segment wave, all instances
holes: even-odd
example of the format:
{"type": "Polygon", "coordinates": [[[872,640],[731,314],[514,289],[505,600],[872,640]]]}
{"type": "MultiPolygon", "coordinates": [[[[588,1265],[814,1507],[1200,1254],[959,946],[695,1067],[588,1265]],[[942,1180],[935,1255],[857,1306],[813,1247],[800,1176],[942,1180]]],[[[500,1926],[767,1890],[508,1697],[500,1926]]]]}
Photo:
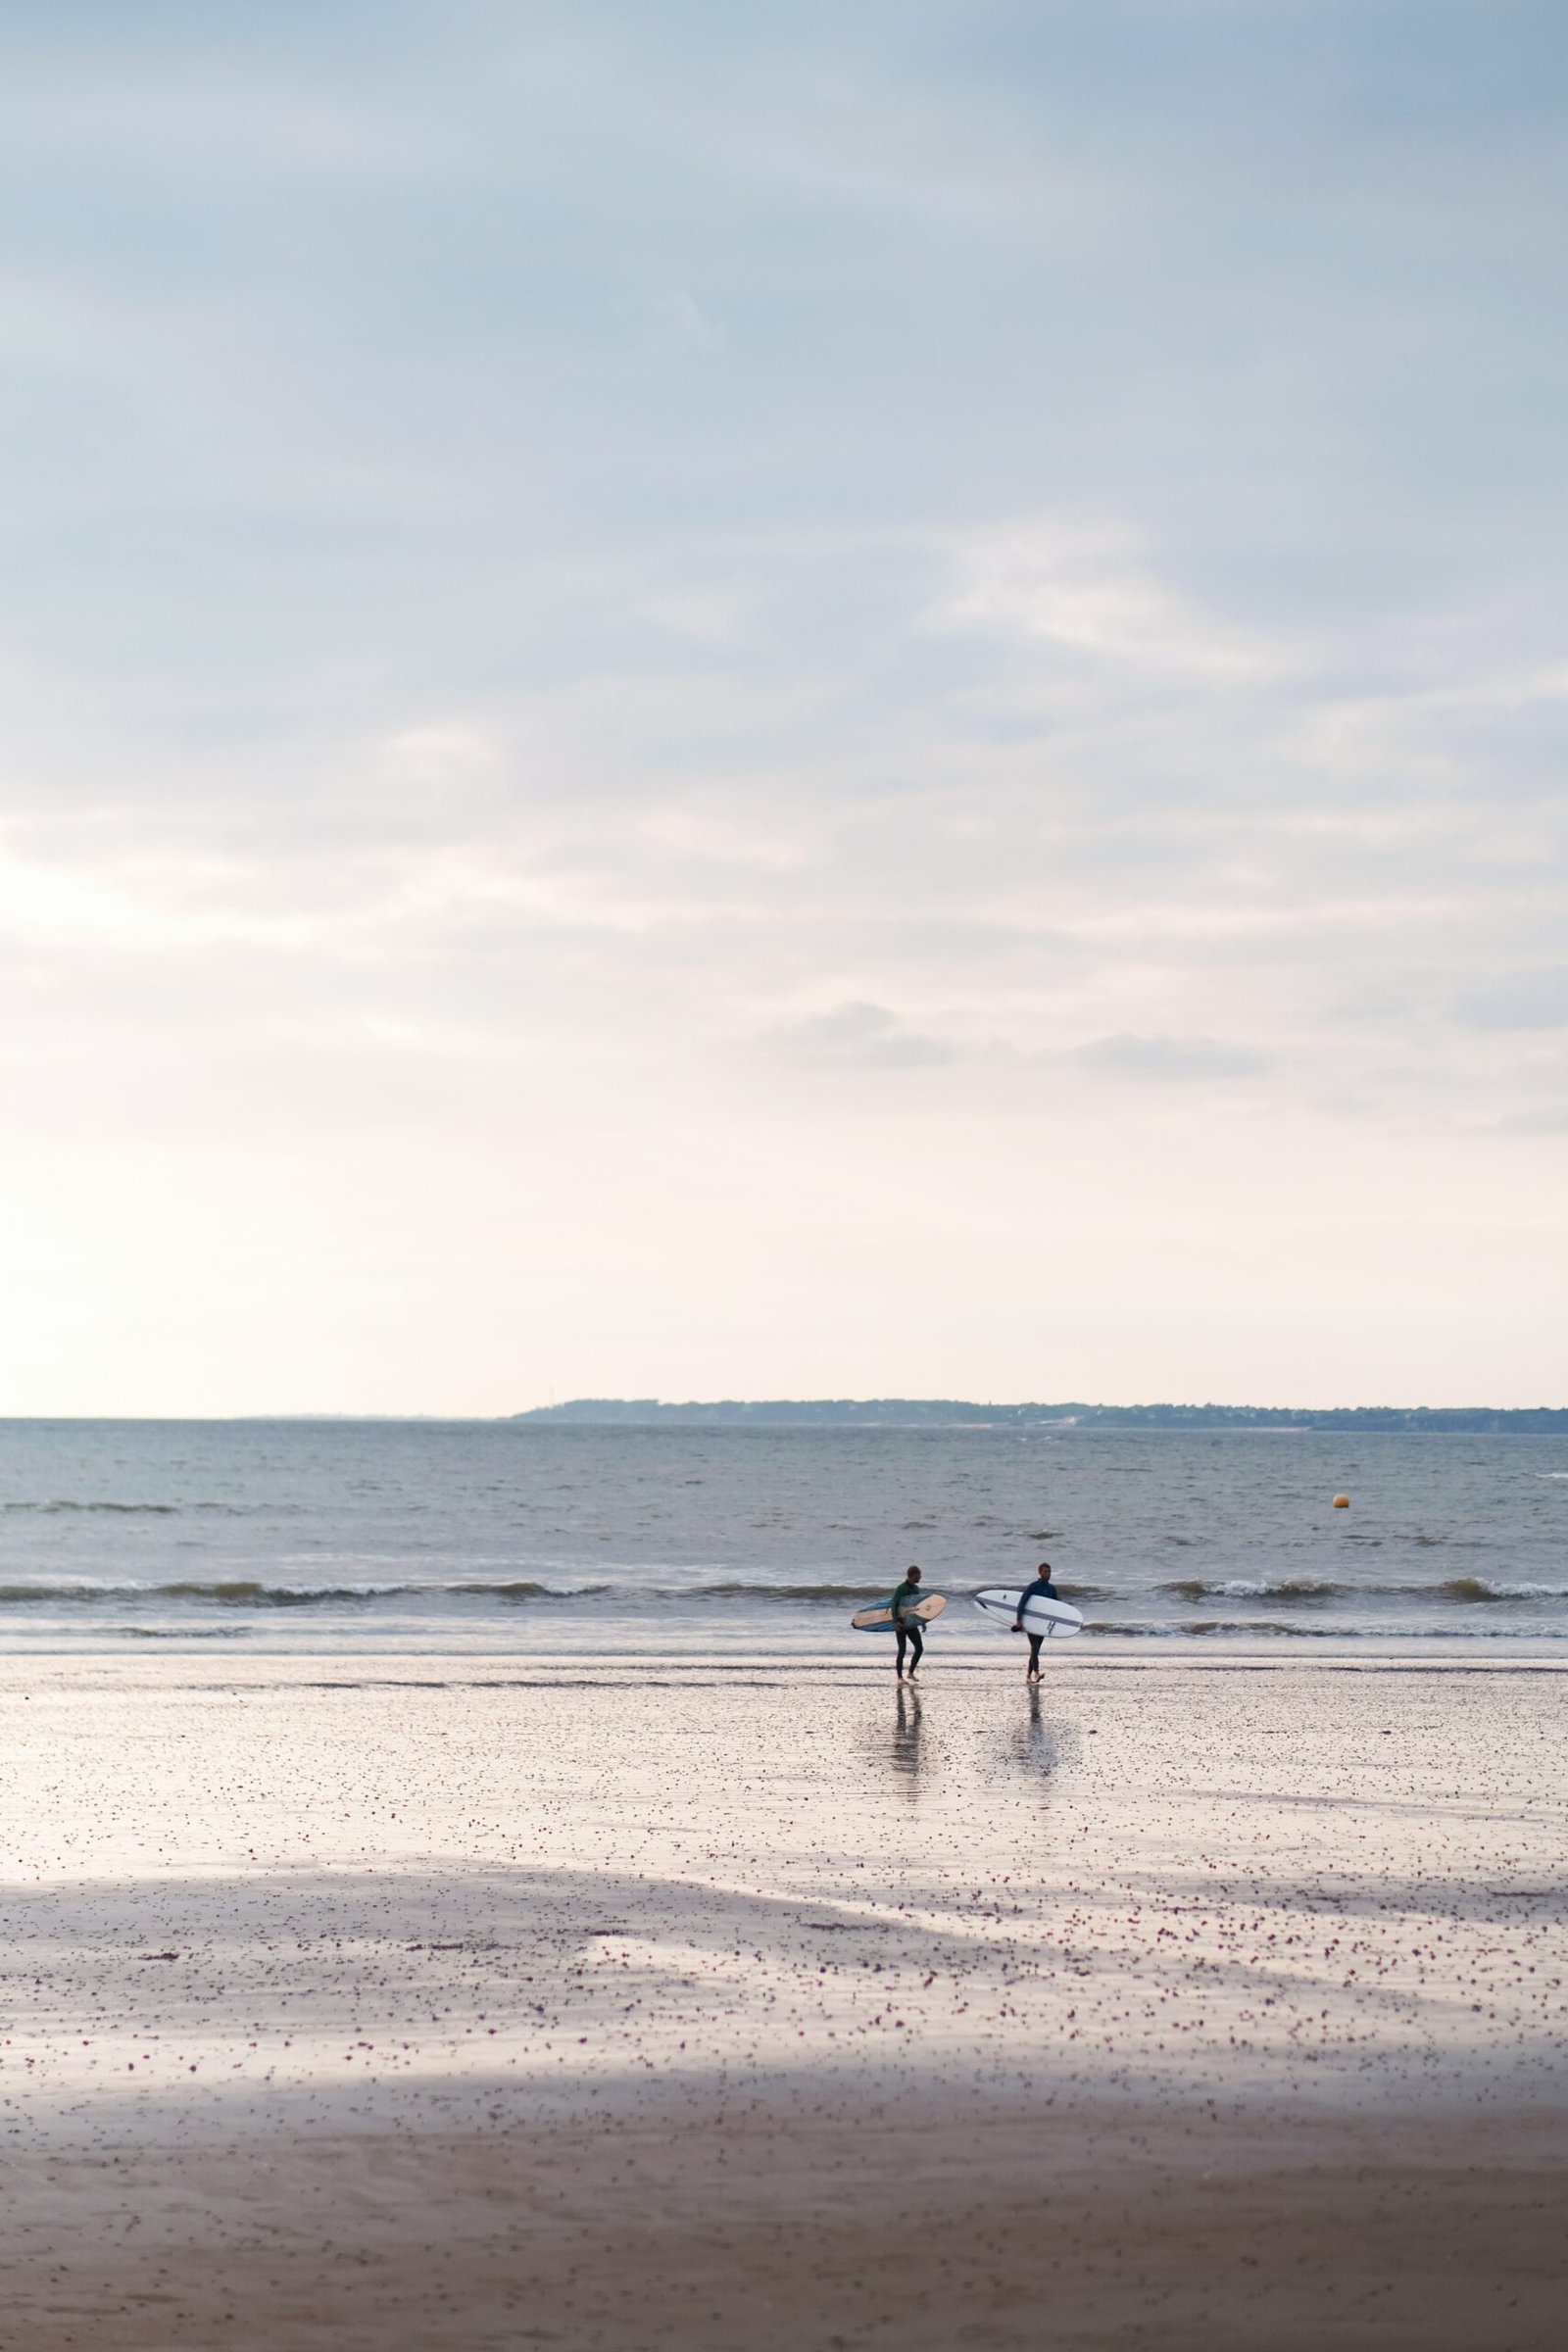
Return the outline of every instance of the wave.
{"type": "MultiPolygon", "coordinates": [[[[724,1601],[790,1605],[799,1603],[862,1605],[887,1598],[893,1588],[886,1579],[873,1584],[817,1584],[757,1583],[734,1579],[697,1585],[671,1586],[637,1581],[613,1586],[601,1584],[564,1589],[536,1584],[473,1583],[400,1587],[395,1590],[425,1594],[450,1592],[485,1597],[514,1597],[536,1596],[571,1600],[612,1594],[619,1607],[635,1607],[639,1604],[724,1601]]],[[[1097,1599],[1118,1597],[1107,1589],[1062,1587],[1064,1592],[1075,1592],[1097,1599]]],[[[950,1604],[968,1596],[947,1594],[950,1604]]]]}
{"type": "Polygon", "coordinates": [[[368,1604],[388,1598],[422,1593],[440,1595],[453,1592],[495,1591],[505,1596],[521,1592],[543,1593],[550,1590],[544,1586],[470,1588],[431,1585],[298,1587],[267,1585],[255,1579],[210,1582],[184,1581],[152,1585],[140,1584],[36,1583],[0,1585],[0,1605],[136,1603],[164,1600],[209,1602],[229,1607],[278,1608],[368,1604]]]}
{"type": "MultiPolygon", "coordinates": [[[[887,1598],[895,1587],[885,1579],[873,1584],[790,1586],[728,1580],[698,1586],[675,1588],[649,1586],[639,1589],[649,1597],[667,1599],[740,1598],[761,1601],[780,1600],[801,1600],[864,1602],[887,1598]]],[[[633,1596],[639,1588],[631,1588],[633,1596]]]]}
{"type": "Polygon", "coordinates": [[[337,1602],[362,1603],[377,1599],[400,1588],[363,1586],[324,1588],[270,1587],[250,1579],[208,1583],[185,1581],[153,1585],[126,1582],[100,1584],[81,1582],[0,1584],[0,1606],[57,1603],[85,1604],[112,1602],[122,1605],[141,1601],[173,1600],[204,1600],[231,1606],[302,1606],[337,1602]]]}
{"type": "Polygon", "coordinates": [[[55,1602],[100,1602],[108,1600],[123,1600],[137,1596],[138,1588],[120,1585],[114,1586],[16,1584],[0,1586],[0,1605],[23,1605],[55,1602]]]}
{"type": "MultiPolygon", "coordinates": [[[[13,1499],[0,1504],[0,1510],[10,1513],[61,1514],[66,1513],[104,1513],[127,1515],[178,1515],[181,1507],[177,1504],[109,1500],[79,1500],[62,1499],[40,1500],[13,1499]]],[[[222,1509],[228,1506],[218,1505],[209,1507],[222,1509]]]]}
{"type": "Polygon", "coordinates": [[[536,1582],[448,1584],[437,1582],[321,1586],[272,1585],[251,1579],[212,1581],[183,1580],[154,1584],[135,1583],[39,1582],[0,1585],[0,1606],[58,1603],[91,1604],[170,1601],[210,1602],[228,1607],[276,1608],[371,1604],[380,1600],[422,1597],[439,1599],[452,1595],[490,1597],[508,1601],[538,1597],[571,1598],[608,1588],[595,1587],[566,1592],[536,1582]]]}
{"type": "Polygon", "coordinates": [[[107,1629],[127,1639],[143,1641],[240,1640],[251,1630],[245,1627],[190,1628],[151,1628],[135,1626],[118,1626],[107,1629]]]}
{"type": "Polygon", "coordinates": [[[1181,1579],[1160,1584],[1155,1591],[1191,1600],[1219,1597],[1293,1601],[1340,1597],[1348,1594],[1356,1589],[1340,1582],[1308,1579],[1290,1579],[1271,1581],[1181,1579]]]}
{"type": "Polygon", "coordinates": [[[1084,1628],[1085,1636],[1136,1639],[1185,1640],[1209,1637],[1270,1638],[1285,1641],[1394,1641],[1568,1640],[1568,1634],[1528,1626],[1490,1626],[1483,1632],[1475,1627],[1461,1634],[1447,1627],[1389,1625],[1290,1624],[1265,1620],[1210,1620],[1135,1624],[1088,1621],[1084,1628]]]}
{"type": "MultiPolygon", "coordinates": [[[[509,1608],[539,1600],[569,1602],[610,1598],[621,1609],[669,1604],[838,1605],[855,1607],[887,1598],[889,1584],[763,1584],[733,1580],[675,1587],[640,1582],[561,1587],[534,1580],[403,1581],[357,1585],[270,1584],[257,1579],[186,1580],[168,1582],[29,1581],[0,1585],[0,1606],[204,1603],[233,1609],[361,1608],[399,1600],[438,1605],[449,1600],[488,1602],[509,1608]]],[[[1063,1586],[1064,1595],[1084,1600],[1114,1600],[1120,1595],[1109,1588],[1063,1586]]]]}
{"type": "MultiPolygon", "coordinates": [[[[477,1596],[512,1602],[541,1597],[576,1597],[537,1581],[512,1580],[508,1581],[477,1581],[447,1585],[405,1585],[384,1589],[400,1594],[427,1593],[431,1592],[449,1592],[468,1597],[477,1596]]],[[[606,1587],[579,1588],[579,1591],[602,1592],[606,1587]]]]}
{"type": "MultiPolygon", "coordinates": [[[[725,1578],[681,1587],[633,1578],[560,1586],[534,1578],[393,1579],[371,1583],[272,1581],[258,1577],[187,1578],[156,1582],[133,1579],[24,1578],[0,1584],[0,1610],[56,1609],[74,1614],[109,1610],[155,1616],[161,1609],[189,1624],[205,1616],[322,1611],[364,1617],[399,1607],[425,1619],[531,1609],[534,1605],[667,1615],[753,1611],[851,1609],[887,1596],[887,1581],[799,1584],[725,1578]]],[[[1474,1619],[1480,1611],[1521,1603],[1522,1630],[1544,1630],[1568,1598],[1568,1583],[1505,1582],[1461,1576],[1440,1584],[1365,1585],[1310,1578],[1178,1580],[1153,1587],[1154,1594],[1194,1606],[1174,1620],[1092,1621],[1088,1631],[1118,1637],[1231,1634],[1359,1638],[1361,1632],[1400,1633],[1406,1620],[1440,1612],[1474,1619]],[[1251,1605],[1242,1619],[1199,1611],[1216,1601],[1251,1605]]],[[[1108,1602],[1138,1610],[1140,1595],[1123,1588],[1065,1584],[1062,1592],[1086,1608],[1108,1602]]],[[[962,1592],[952,1595],[948,1627],[970,1625],[962,1592]]]]}
{"type": "Polygon", "coordinates": [[[612,1595],[623,1608],[649,1602],[749,1601],[860,1604],[885,1597],[891,1588],[885,1581],[874,1585],[761,1585],[735,1580],[682,1588],[636,1583],[614,1587],[602,1583],[564,1588],[534,1580],[406,1581],[351,1585],[271,1585],[256,1579],[187,1580],[157,1583],[66,1581],[0,1584],[0,1606],[59,1603],[209,1602],[228,1607],[288,1608],[342,1605],[361,1606],[391,1600],[479,1599],[511,1605],[537,1599],[570,1601],[612,1595]]]}
{"type": "Polygon", "coordinates": [[[1089,1621],[1084,1628],[1085,1635],[1187,1640],[1233,1635],[1286,1639],[1347,1639],[1351,1631],[1324,1625],[1298,1626],[1261,1620],[1237,1620],[1206,1619],[1173,1623],[1132,1624],[1089,1621]]]}
{"type": "Polygon", "coordinates": [[[406,1581],[349,1585],[269,1584],[257,1579],[182,1580],[168,1582],[31,1581],[0,1585],[0,1605],[125,1603],[166,1601],[208,1602],[229,1607],[281,1608],[343,1605],[363,1606],[389,1600],[479,1599],[511,1604],[539,1599],[565,1601],[601,1597],[612,1592],[622,1607],[653,1601],[749,1600],[861,1603],[886,1596],[891,1588],[884,1582],[874,1586],[818,1585],[790,1587],[730,1581],[693,1587],[665,1587],[640,1583],[614,1587],[602,1583],[564,1589],[534,1580],[406,1581]]]}
{"type": "MultiPolygon", "coordinates": [[[[1435,1589],[1437,1594],[1446,1599],[1463,1603],[1488,1603],[1514,1600],[1551,1600],[1568,1601],[1568,1587],[1534,1584],[1500,1584],[1474,1577],[1462,1577],[1446,1582],[1435,1589]]],[[[1429,1588],[1407,1587],[1398,1590],[1411,1593],[1428,1592],[1429,1588]]]]}
{"type": "Polygon", "coordinates": [[[1568,1587],[1530,1583],[1501,1583],[1474,1577],[1462,1577],[1432,1584],[1349,1584],[1334,1580],[1287,1579],[1274,1581],[1183,1579],[1162,1583],[1153,1589],[1158,1592],[1191,1601],[1218,1598],[1291,1602],[1349,1598],[1370,1602],[1395,1599],[1478,1603],[1534,1600],[1568,1600],[1568,1587]]]}
{"type": "Polygon", "coordinates": [[[398,1589],[369,1586],[346,1587],[316,1587],[269,1586],[255,1580],[235,1580],[210,1583],[183,1581],[148,1588],[152,1596],[172,1599],[208,1600],[234,1607],[302,1607],[318,1605],[369,1603],[398,1589]]]}
{"type": "Polygon", "coordinates": [[[46,1515],[71,1514],[107,1514],[126,1516],[179,1516],[187,1513],[241,1518],[264,1516],[270,1518],[300,1516],[306,1507],[296,1502],[274,1501],[240,1503],[206,1498],[182,1503],[110,1499],[49,1498],[13,1498],[0,1502],[0,1513],[46,1515]]]}

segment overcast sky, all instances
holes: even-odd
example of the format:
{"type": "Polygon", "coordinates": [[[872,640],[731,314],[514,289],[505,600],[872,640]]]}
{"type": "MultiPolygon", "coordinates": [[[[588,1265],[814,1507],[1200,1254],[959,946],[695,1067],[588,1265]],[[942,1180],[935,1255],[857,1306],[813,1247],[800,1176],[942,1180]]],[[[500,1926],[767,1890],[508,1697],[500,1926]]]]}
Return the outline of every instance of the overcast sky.
{"type": "Polygon", "coordinates": [[[6,445],[0,655],[1,1410],[506,1410],[579,1394],[1568,1403],[1568,22],[1559,1],[849,0],[700,5],[11,2],[0,6],[0,411],[6,445]]]}

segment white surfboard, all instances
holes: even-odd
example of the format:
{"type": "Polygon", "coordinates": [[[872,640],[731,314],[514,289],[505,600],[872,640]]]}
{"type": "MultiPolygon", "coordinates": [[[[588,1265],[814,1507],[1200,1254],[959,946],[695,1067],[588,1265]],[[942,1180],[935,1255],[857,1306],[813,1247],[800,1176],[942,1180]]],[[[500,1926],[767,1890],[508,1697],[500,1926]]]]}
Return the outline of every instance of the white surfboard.
{"type": "MultiPolygon", "coordinates": [[[[1068,1637],[1081,1633],[1083,1625],[1082,1613],[1069,1604],[1036,1595],[1024,1604],[1022,1615],[1023,1628],[1028,1634],[1051,1638],[1068,1637]]],[[[990,1621],[1005,1629],[1010,1628],[1018,1618],[1021,1589],[988,1589],[972,1595],[975,1604],[990,1621]]]]}

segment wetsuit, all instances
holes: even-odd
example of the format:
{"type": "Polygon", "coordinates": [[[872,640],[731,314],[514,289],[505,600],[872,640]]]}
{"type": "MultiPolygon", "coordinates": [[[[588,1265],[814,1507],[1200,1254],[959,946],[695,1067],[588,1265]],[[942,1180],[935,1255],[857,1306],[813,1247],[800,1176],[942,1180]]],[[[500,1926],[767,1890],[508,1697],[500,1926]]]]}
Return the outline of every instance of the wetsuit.
{"type": "Polygon", "coordinates": [[[920,1662],[923,1652],[923,1637],[919,1620],[911,1616],[906,1617],[906,1612],[912,1609],[921,1597],[920,1588],[905,1580],[891,1597],[889,1605],[893,1613],[897,1642],[897,1672],[902,1676],[904,1672],[906,1646],[913,1648],[909,1671],[913,1672],[920,1662]]]}
{"type": "MultiPolygon", "coordinates": [[[[1048,1577],[1037,1576],[1021,1595],[1018,1607],[1017,1622],[1021,1623],[1024,1606],[1032,1598],[1059,1599],[1059,1592],[1048,1577]]],[[[1028,1637],[1030,1652],[1028,1673],[1038,1674],[1040,1652],[1044,1636],[1029,1632],[1028,1637]]]]}

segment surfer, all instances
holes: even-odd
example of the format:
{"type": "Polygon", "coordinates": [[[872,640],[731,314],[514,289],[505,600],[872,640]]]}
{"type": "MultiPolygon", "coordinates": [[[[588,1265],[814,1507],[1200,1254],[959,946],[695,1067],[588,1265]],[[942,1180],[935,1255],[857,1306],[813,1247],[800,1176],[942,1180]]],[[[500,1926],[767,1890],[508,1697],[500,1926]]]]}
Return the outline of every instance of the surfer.
{"type": "MultiPolygon", "coordinates": [[[[1058,1600],[1060,1596],[1052,1580],[1050,1563],[1041,1563],[1034,1582],[1020,1593],[1017,1612],[1012,1629],[1014,1633],[1027,1631],[1022,1622],[1024,1609],[1031,1599],[1058,1600]]],[[[1040,1679],[1039,1661],[1043,1636],[1029,1632],[1030,1657],[1026,1680],[1036,1684],[1040,1679]]]]}
{"type": "Polygon", "coordinates": [[[906,1644],[913,1650],[907,1677],[912,1681],[923,1654],[923,1637],[920,1622],[912,1613],[920,1598],[921,1569],[912,1565],[906,1572],[906,1579],[892,1595],[889,1603],[897,1638],[897,1676],[904,1680],[906,1644]]]}

